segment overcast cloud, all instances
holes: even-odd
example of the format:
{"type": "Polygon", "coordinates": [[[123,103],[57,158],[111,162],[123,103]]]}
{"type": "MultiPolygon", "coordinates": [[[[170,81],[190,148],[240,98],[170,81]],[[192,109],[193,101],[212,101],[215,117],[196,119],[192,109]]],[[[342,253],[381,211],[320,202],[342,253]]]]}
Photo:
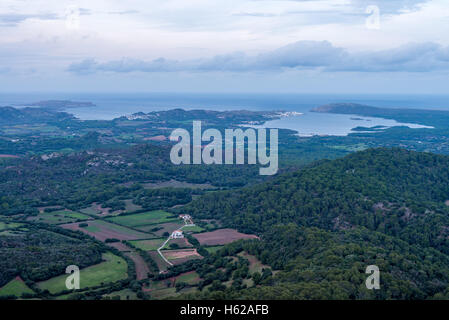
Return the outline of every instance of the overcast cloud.
{"type": "MultiPolygon", "coordinates": [[[[359,81],[357,74],[370,78],[370,84],[381,80],[384,73],[395,73],[404,80],[411,78],[410,73],[427,74],[425,84],[432,88],[439,87],[427,79],[435,79],[449,72],[449,2],[445,0],[179,0],[81,0],[77,1],[65,0],[56,1],[40,0],[1,0],[0,7],[0,83],[3,90],[27,90],[53,87],[59,90],[82,88],[89,77],[89,88],[105,89],[98,77],[109,76],[115,87],[131,89],[146,81],[150,83],[162,78],[176,87],[166,89],[177,92],[176,81],[187,76],[191,83],[206,84],[209,91],[223,86],[218,79],[226,79],[232,73],[236,84],[236,77],[253,79],[252,89],[285,77],[289,78],[288,84],[312,76],[319,83],[320,77],[325,84],[329,77],[341,77],[342,73],[353,74],[354,82],[359,81]],[[370,28],[365,24],[371,13],[367,13],[367,8],[374,5],[379,8],[379,28],[370,28]],[[132,81],[134,74],[140,74],[139,80],[132,81]]],[[[325,92],[326,86],[319,86],[325,92]]]]}
{"type": "Polygon", "coordinates": [[[89,74],[97,72],[115,72],[119,73],[140,72],[177,72],[182,71],[199,72],[218,71],[239,72],[262,71],[274,71],[278,72],[288,69],[319,69],[326,72],[334,71],[383,72],[418,72],[449,71],[449,47],[444,47],[435,43],[409,44],[397,48],[373,52],[348,53],[345,49],[336,47],[325,41],[320,42],[312,41],[300,41],[272,51],[253,56],[249,56],[243,53],[236,53],[216,56],[209,58],[181,61],[161,58],[150,61],[141,60],[129,58],[101,63],[92,58],[70,65],[68,71],[80,74],[89,74]]]}

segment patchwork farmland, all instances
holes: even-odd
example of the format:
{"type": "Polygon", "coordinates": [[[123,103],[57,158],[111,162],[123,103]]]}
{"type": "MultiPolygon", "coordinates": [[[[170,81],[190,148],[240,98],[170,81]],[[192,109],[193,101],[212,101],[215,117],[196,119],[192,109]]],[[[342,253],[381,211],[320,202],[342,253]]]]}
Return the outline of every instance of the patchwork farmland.
{"type": "Polygon", "coordinates": [[[167,233],[171,234],[174,231],[178,229],[183,225],[182,221],[178,220],[178,221],[166,223],[163,223],[155,225],[151,225],[139,226],[135,228],[137,229],[146,232],[152,233],[153,234],[158,237],[162,237],[163,235],[167,233]]]}
{"type": "Polygon", "coordinates": [[[148,237],[148,235],[142,232],[128,228],[124,226],[113,224],[103,220],[95,220],[82,223],[73,223],[61,225],[61,227],[67,229],[80,231],[85,233],[96,238],[97,240],[104,241],[108,239],[128,240],[143,239],[148,237]]]}
{"type": "Polygon", "coordinates": [[[194,271],[189,271],[191,272],[184,273],[176,277],[176,282],[181,282],[186,283],[191,285],[195,285],[196,284],[200,281],[200,277],[198,273],[194,271]]]}
{"type": "Polygon", "coordinates": [[[154,239],[142,240],[134,241],[130,241],[130,243],[131,243],[138,248],[139,248],[146,251],[154,251],[158,249],[165,241],[167,239],[163,238],[158,238],[154,239]]]}
{"type": "Polygon", "coordinates": [[[20,297],[24,294],[32,294],[33,292],[24,282],[18,275],[17,277],[12,280],[0,289],[0,296],[6,296],[13,295],[19,297],[20,297]]]}
{"type": "MultiPolygon", "coordinates": [[[[203,260],[204,256],[212,255],[226,244],[241,239],[252,239],[257,237],[237,232],[232,229],[216,229],[218,225],[205,222],[195,224],[192,217],[185,219],[181,216],[162,210],[132,213],[142,209],[126,199],[126,212],[112,212],[98,203],[93,203],[88,207],[75,212],[61,207],[39,207],[39,214],[32,217],[30,222],[40,222],[56,228],[80,232],[101,242],[109,247],[102,254],[103,261],[81,269],[81,294],[89,292],[94,295],[100,295],[105,298],[140,299],[136,288],[156,299],[175,297],[185,293],[194,293],[210,284],[194,270],[180,273],[163,280],[166,273],[170,274],[173,267],[181,267],[196,260],[203,260]],[[134,289],[122,287],[118,284],[133,278],[134,289]],[[179,238],[171,236],[175,230],[180,230],[179,238]]],[[[35,283],[31,288],[19,277],[12,279],[0,289],[0,297],[11,294],[18,297],[25,295],[33,295],[37,292],[47,292],[55,299],[76,299],[80,293],[67,293],[65,283],[68,274],[61,274],[35,283]]],[[[9,222],[0,220],[0,232],[13,235],[26,229],[26,223],[9,222]]],[[[250,270],[259,272],[264,266],[253,256],[241,253],[230,260],[236,262],[238,257],[249,260],[250,270]]]]}
{"type": "Polygon", "coordinates": [[[160,210],[156,210],[158,211],[154,211],[136,214],[128,215],[123,215],[111,218],[107,218],[106,220],[118,224],[130,227],[146,226],[151,225],[161,224],[162,223],[178,221],[178,217],[174,216],[167,212],[160,210]]]}
{"type": "Polygon", "coordinates": [[[73,222],[78,222],[91,219],[89,216],[81,213],[68,210],[57,210],[59,211],[43,212],[39,213],[36,217],[33,217],[29,219],[31,221],[48,223],[49,224],[65,224],[73,222]]]}
{"type": "MultiPolygon", "coordinates": [[[[181,238],[179,239],[170,239],[167,243],[163,249],[176,248],[190,248],[194,246],[188,242],[187,238],[181,238]]],[[[184,232],[184,229],[183,230],[184,232]]]]}
{"type": "MultiPolygon", "coordinates": [[[[127,269],[128,267],[126,261],[122,258],[112,254],[113,253],[104,253],[103,258],[104,262],[80,270],[80,288],[94,287],[103,284],[110,283],[125,279],[127,278],[127,269]]],[[[67,289],[65,283],[67,277],[65,274],[57,277],[38,283],[38,287],[43,290],[47,290],[51,293],[61,292],[67,289]]]]}
{"type": "Polygon", "coordinates": [[[202,257],[197,251],[196,249],[183,249],[179,250],[163,250],[162,252],[165,257],[172,263],[175,265],[184,263],[193,259],[201,259],[202,257]]]}

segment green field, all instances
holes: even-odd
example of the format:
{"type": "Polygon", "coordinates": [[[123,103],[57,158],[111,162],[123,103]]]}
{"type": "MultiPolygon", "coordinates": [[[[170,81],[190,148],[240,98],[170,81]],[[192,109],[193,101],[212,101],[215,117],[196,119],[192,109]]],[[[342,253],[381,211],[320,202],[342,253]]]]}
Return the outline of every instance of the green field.
{"type": "Polygon", "coordinates": [[[81,213],[65,210],[61,210],[63,211],[46,212],[40,213],[36,218],[37,221],[46,223],[51,224],[60,224],[69,223],[73,222],[86,220],[90,217],[81,213]]]}
{"type": "Polygon", "coordinates": [[[18,223],[2,222],[0,220],[0,231],[4,231],[4,230],[17,228],[23,225],[24,224],[18,223]]]}
{"type": "Polygon", "coordinates": [[[103,297],[111,297],[109,298],[118,297],[116,296],[120,297],[120,300],[137,300],[137,294],[133,291],[129,289],[124,289],[124,290],[112,292],[112,293],[104,295],[103,297]]]}
{"type": "Polygon", "coordinates": [[[193,285],[198,283],[200,279],[200,276],[195,272],[188,272],[190,273],[186,273],[182,274],[176,278],[176,282],[183,282],[188,284],[193,285]]]}
{"type": "MultiPolygon", "coordinates": [[[[105,294],[101,297],[106,298],[111,298],[120,297],[120,300],[138,300],[137,295],[135,292],[130,289],[124,289],[119,291],[115,291],[109,294],[105,294]]],[[[62,295],[56,297],[56,300],[75,300],[78,293],[72,293],[68,294],[62,295]]]]}
{"type": "Polygon", "coordinates": [[[27,231],[23,229],[19,230],[21,231],[17,230],[10,230],[0,231],[0,236],[12,236],[19,235],[23,233],[22,231],[27,231]]]}
{"type": "Polygon", "coordinates": [[[94,225],[88,224],[88,226],[86,227],[80,227],[88,231],[93,233],[101,231],[100,230],[100,228],[94,225]]]}
{"type": "Polygon", "coordinates": [[[330,146],[331,148],[339,150],[343,150],[351,152],[363,151],[369,147],[365,144],[363,143],[357,143],[359,144],[349,145],[344,145],[330,146]]]}
{"type": "Polygon", "coordinates": [[[130,243],[131,243],[138,248],[139,248],[146,251],[154,251],[158,249],[164,242],[167,239],[163,238],[156,238],[158,239],[140,240],[130,241],[130,243]]]}
{"type": "Polygon", "coordinates": [[[171,298],[178,296],[184,293],[191,293],[197,291],[197,287],[191,287],[185,288],[178,292],[176,292],[176,288],[171,287],[169,288],[160,289],[152,291],[151,292],[151,297],[156,299],[160,299],[171,298]]]}
{"type": "Polygon", "coordinates": [[[155,237],[164,237],[163,235],[166,231],[170,234],[175,230],[180,229],[184,224],[180,219],[174,222],[165,223],[154,225],[139,226],[137,227],[136,228],[145,232],[147,232],[151,233],[155,235],[155,237]],[[155,228],[160,230],[155,231],[153,230],[155,228]]]}
{"type": "Polygon", "coordinates": [[[143,209],[142,208],[141,206],[134,204],[132,199],[129,199],[124,201],[125,203],[125,209],[127,212],[131,212],[139,210],[143,209]]]}
{"type": "Polygon", "coordinates": [[[20,297],[22,294],[27,293],[31,293],[29,294],[35,293],[21,280],[16,278],[12,280],[0,289],[0,296],[15,295],[13,296],[20,297]]]}
{"type": "MultiPolygon", "coordinates": [[[[126,261],[122,258],[108,252],[102,255],[105,262],[85,268],[80,271],[80,288],[92,287],[125,279],[128,277],[127,272],[128,267],[126,261]]],[[[68,275],[65,274],[45,281],[38,283],[38,287],[43,290],[48,290],[52,293],[56,293],[61,291],[66,290],[65,282],[68,275]]]]}
{"type": "Polygon", "coordinates": [[[92,206],[91,207],[85,208],[80,210],[80,212],[87,214],[94,215],[100,214],[101,212],[101,211],[97,209],[92,206]]]}
{"type": "Polygon", "coordinates": [[[178,218],[173,216],[169,213],[161,210],[156,210],[158,211],[154,211],[136,214],[130,215],[120,216],[109,218],[107,220],[118,224],[130,227],[135,227],[139,226],[156,224],[174,221],[178,220],[178,218]]]}
{"type": "Polygon", "coordinates": [[[155,298],[156,299],[163,299],[168,297],[172,297],[176,295],[177,295],[176,290],[175,288],[171,287],[172,288],[159,289],[151,292],[151,297],[155,298]]]}
{"type": "Polygon", "coordinates": [[[205,231],[205,229],[199,226],[198,226],[194,225],[196,226],[189,226],[183,227],[182,231],[183,230],[185,232],[191,232],[196,233],[205,231]]]}
{"type": "Polygon", "coordinates": [[[251,255],[246,252],[242,252],[238,254],[238,255],[248,260],[250,264],[249,265],[249,270],[251,273],[258,272],[262,272],[262,269],[271,267],[264,265],[253,255],[251,255]]]}
{"type": "Polygon", "coordinates": [[[11,135],[20,134],[26,134],[47,133],[55,133],[59,132],[60,134],[60,129],[54,126],[36,124],[34,125],[19,125],[11,126],[7,128],[4,128],[3,131],[7,134],[13,134],[11,135]]]}
{"type": "Polygon", "coordinates": [[[178,249],[186,249],[191,248],[194,246],[190,244],[186,238],[182,238],[180,239],[170,239],[166,244],[163,249],[163,250],[178,249]],[[172,247],[172,245],[176,245],[174,244],[178,245],[176,247],[172,247]]]}
{"type": "Polygon", "coordinates": [[[221,249],[224,246],[213,246],[209,247],[205,247],[206,251],[208,251],[210,253],[214,253],[221,249]]]}
{"type": "Polygon", "coordinates": [[[165,289],[173,286],[173,282],[172,279],[164,279],[166,280],[155,281],[151,281],[150,286],[150,287],[152,290],[156,290],[165,289]]]}
{"type": "Polygon", "coordinates": [[[167,260],[172,261],[170,262],[175,262],[178,260],[183,260],[188,261],[186,260],[202,259],[200,258],[202,257],[197,254],[195,254],[195,250],[189,249],[172,249],[168,250],[161,250],[161,252],[167,260]],[[185,256],[181,257],[179,255],[180,251],[184,256],[185,253],[185,256]]]}
{"type": "Polygon", "coordinates": [[[148,238],[149,236],[142,232],[136,231],[127,227],[115,224],[102,220],[93,220],[89,221],[85,221],[89,225],[86,227],[81,227],[81,228],[93,233],[100,233],[106,230],[119,233],[125,235],[132,236],[136,238],[148,238]]]}

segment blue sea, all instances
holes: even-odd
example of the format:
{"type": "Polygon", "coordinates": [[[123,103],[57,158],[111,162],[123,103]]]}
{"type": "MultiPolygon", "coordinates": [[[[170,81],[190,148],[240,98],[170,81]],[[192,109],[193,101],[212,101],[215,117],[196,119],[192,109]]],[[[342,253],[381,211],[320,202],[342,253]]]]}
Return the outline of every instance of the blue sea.
{"type": "Polygon", "coordinates": [[[449,95],[373,95],[351,94],[233,94],[165,93],[21,93],[0,94],[0,106],[18,106],[43,100],[67,100],[89,102],[95,103],[96,107],[74,108],[65,110],[84,120],[107,120],[134,113],[166,110],[174,108],[221,110],[284,111],[295,111],[303,114],[299,116],[287,117],[266,123],[265,127],[289,128],[297,131],[301,135],[345,135],[351,132],[352,128],[359,126],[367,127],[378,126],[384,126],[388,127],[402,125],[419,128],[419,125],[398,123],[392,120],[375,118],[357,117],[349,115],[318,114],[309,112],[313,108],[327,103],[349,102],[389,108],[413,108],[422,109],[449,110],[449,95]]]}

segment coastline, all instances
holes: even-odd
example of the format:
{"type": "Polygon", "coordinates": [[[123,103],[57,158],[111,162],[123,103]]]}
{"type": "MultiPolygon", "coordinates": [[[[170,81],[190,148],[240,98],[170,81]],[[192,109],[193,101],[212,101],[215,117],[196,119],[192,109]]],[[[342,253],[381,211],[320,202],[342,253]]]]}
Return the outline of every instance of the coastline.
{"type": "Polygon", "coordinates": [[[268,121],[261,125],[254,125],[249,127],[256,128],[268,128],[285,129],[295,131],[297,136],[302,137],[325,136],[346,136],[355,133],[377,133],[393,127],[408,127],[414,129],[433,129],[433,127],[412,123],[405,123],[399,122],[393,119],[388,119],[377,117],[370,117],[358,116],[356,119],[354,114],[319,113],[307,112],[305,113],[285,116],[272,120],[268,121]],[[366,131],[356,130],[361,127],[366,128],[366,131]],[[362,121],[367,122],[366,126],[361,124],[362,121]],[[373,128],[379,128],[375,130],[370,130],[373,128]]]}

